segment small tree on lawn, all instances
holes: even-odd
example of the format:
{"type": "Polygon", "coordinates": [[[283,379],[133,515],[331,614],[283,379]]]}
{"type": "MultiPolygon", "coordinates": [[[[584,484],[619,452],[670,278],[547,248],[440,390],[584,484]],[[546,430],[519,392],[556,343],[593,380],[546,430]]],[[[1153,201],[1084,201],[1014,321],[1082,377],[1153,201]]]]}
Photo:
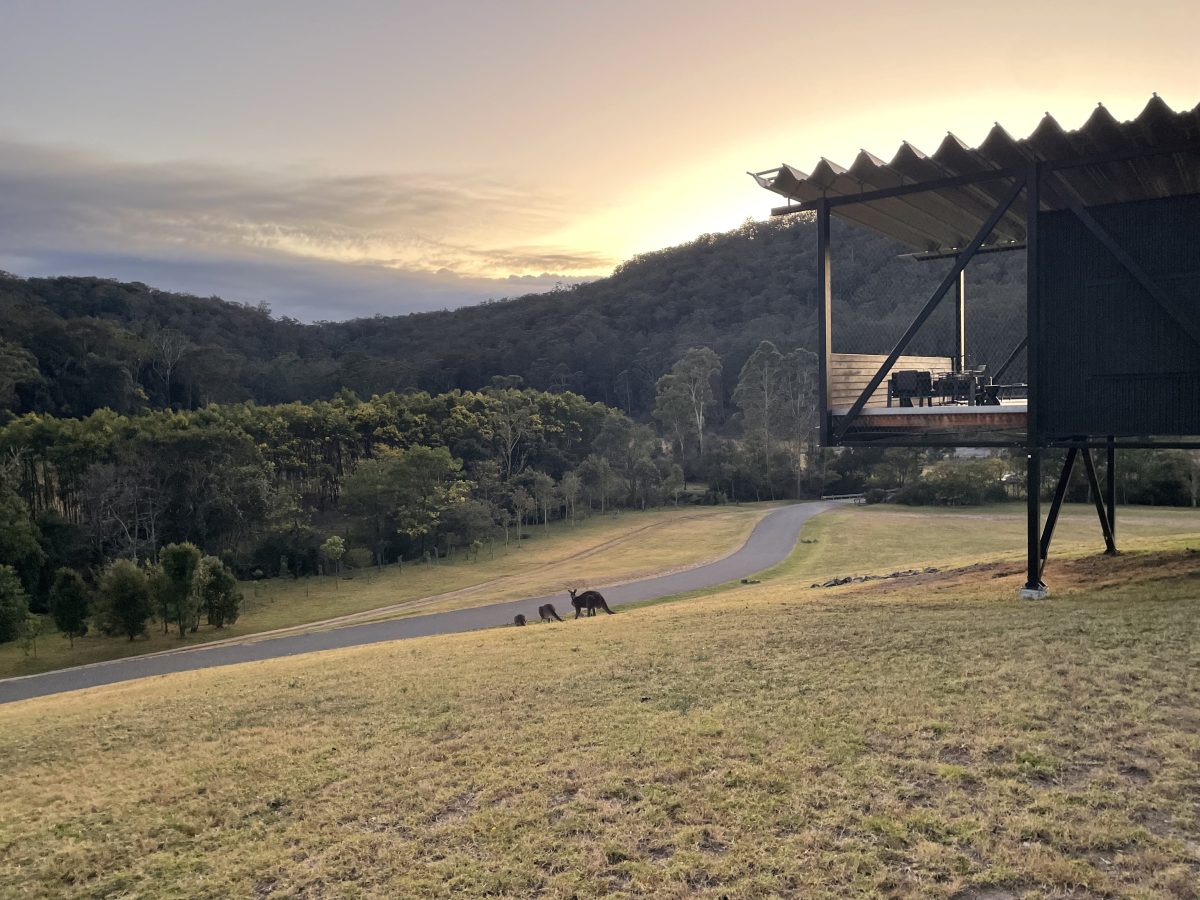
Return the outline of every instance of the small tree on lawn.
{"type": "Polygon", "coordinates": [[[148,601],[151,605],[151,614],[156,616],[161,621],[163,634],[168,634],[171,618],[170,602],[171,590],[170,581],[160,565],[154,565],[144,571],[146,582],[148,601]]]}
{"type": "Polygon", "coordinates": [[[0,565],[0,643],[11,641],[21,636],[29,610],[28,597],[14,568],[8,565],[0,565]]]}
{"type": "Polygon", "coordinates": [[[167,616],[178,627],[180,639],[184,636],[188,628],[196,621],[199,605],[199,598],[194,588],[195,577],[202,557],[200,549],[188,542],[167,545],[161,549],[159,556],[160,566],[165,577],[167,593],[165,607],[167,616]]]}
{"type": "Polygon", "coordinates": [[[100,581],[98,620],[101,629],[107,634],[124,634],[131,640],[144,633],[151,611],[147,574],[131,560],[115,560],[105,571],[100,581]]]}
{"type": "Polygon", "coordinates": [[[58,630],[68,637],[72,647],[74,638],[86,635],[88,630],[87,619],[89,612],[89,591],[83,579],[76,570],[64,567],[57,570],[51,589],[49,600],[50,611],[58,630]]]}
{"type": "Polygon", "coordinates": [[[341,571],[341,561],[346,552],[345,541],[339,536],[328,537],[320,546],[320,551],[324,557],[332,566],[332,574],[336,576],[341,571]]]}
{"type": "Polygon", "coordinates": [[[44,626],[42,617],[29,611],[26,615],[22,633],[22,648],[25,656],[32,655],[36,658],[36,642],[43,632],[44,626]]]}
{"type": "Polygon", "coordinates": [[[236,622],[240,609],[241,594],[237,587],[237,581],[232,571],[216,557],[206,556],[200,561],[195,578],[195,586],[199,596],[200,606],[204,609],[208,623],[219,629],[236,622]]]}

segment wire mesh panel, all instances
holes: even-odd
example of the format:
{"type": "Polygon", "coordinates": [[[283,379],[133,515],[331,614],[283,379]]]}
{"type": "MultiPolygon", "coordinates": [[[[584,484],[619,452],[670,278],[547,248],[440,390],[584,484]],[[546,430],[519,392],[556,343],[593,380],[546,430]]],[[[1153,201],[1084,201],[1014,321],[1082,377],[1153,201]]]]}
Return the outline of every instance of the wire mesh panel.
{"type": "Polygon", "coordinates": [[[1200,333],[1200,195],[1093,207],[1089,213],[1166,295],[1182,320],[1157,301],[1078,218],[1068,211],[1041,214],[1039,421],[1044,435],[1200,436],[1200,344],[1187,332],[1200,333]]]}

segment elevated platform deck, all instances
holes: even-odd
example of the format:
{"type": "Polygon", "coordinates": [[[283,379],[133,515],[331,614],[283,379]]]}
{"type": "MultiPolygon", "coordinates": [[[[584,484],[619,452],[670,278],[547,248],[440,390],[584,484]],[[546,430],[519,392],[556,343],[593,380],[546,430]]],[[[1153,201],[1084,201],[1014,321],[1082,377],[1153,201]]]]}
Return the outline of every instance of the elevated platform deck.
{"type": "MultiPolygon", "coordinates": [[[[1025,400],[1003,402],[998,406],[941,405],[919,407],[870,407],[863,409],[844,436],[847,442],[882,440],[891,438],[921,440],[942,440],[954,444],[970,445],[973,439],[1014,443],[1019,441],[1027,429],[1027,405],[1025,400]]],[[[849,411],[848,407],[831,409],[834,430],[840,430],[849,411]]]]}

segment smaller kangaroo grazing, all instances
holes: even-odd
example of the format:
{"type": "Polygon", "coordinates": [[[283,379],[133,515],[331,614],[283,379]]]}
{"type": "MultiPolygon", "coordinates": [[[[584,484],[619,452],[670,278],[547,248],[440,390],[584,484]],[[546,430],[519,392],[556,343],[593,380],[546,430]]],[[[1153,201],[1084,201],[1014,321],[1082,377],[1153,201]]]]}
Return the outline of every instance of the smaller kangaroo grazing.
{"type": "Polygon", "coordinates": [[[561,622],[563,621],[557,613],[553,604],[548,603],[538,607],[538,612],[542,621],[547,622],[552,620],[561,622]]]}
{"type": "Polygon", "coordinates": [[[579,618],[585,608],[589,617],[595,615],[597,607],[602,608],[607,614],[612,615],[613,613],[600,593],[594,590],[589,590],[579,593],[575,590],[568,589],[572,604],[575,610],[575,619],[579,618]]]}
{"type": "Polygon", "coordinates": [[[514,626],[526,626],[526,617],[522,614],[517,614],[514,619],[514,626]]]}

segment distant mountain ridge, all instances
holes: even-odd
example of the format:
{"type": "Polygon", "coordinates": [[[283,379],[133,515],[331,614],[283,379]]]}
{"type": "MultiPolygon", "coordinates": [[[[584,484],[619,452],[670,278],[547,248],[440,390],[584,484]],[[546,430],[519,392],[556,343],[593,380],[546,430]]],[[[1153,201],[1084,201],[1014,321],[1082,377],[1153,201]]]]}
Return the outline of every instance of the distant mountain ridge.
{"type": "MultiPolygon", "coordinates": [[[[574,391],[645,418],[653,404],[654,383],[689,346],[711,346],[723,359],[726,398],[744,361],[761,340],[772,340],[783,350],[815,344],[815,229],[803,213],[698,238],[688,244],[638,256],[604,279],[555,291],[446,311],[309,324],[270,315],[268,310],[220,300],[159,291],[142,284],[81,277],[35,278],[0,277],[0,410],[80,416],[104,406],[120,412],[170,405],[190,408],[217,401],[273,403],[329,397],[346,388],[362,396],[395,391],[481,388],[497,375],[516,375],[538,389],[574,391]]],[[[835,228],[835,351],[884,352],[941,276],[946,266],[903,259],[904,248],[872,233],[846,226],[835,228]]],[[[1023,330],[1018,314],[1025,269],[1021,253],[980,257],[969,272],[969,351],[976,361],[999,360],[1023,330]]],[[[949,303],[913,345],[913,352],[948,353],[949,303]]]]}

